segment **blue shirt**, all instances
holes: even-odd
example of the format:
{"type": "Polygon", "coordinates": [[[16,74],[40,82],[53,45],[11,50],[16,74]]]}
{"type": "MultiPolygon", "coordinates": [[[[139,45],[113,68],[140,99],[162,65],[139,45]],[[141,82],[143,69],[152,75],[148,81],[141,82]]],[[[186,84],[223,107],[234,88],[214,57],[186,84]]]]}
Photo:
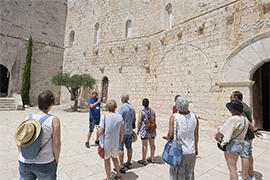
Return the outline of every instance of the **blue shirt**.
{"type": "Polygon", "coordinates": [[[133,120],[136,116],[134,107],[130,104],[129,103],[126,103],[122,104],[119,108],[119,109],[118,113],[123,117],[125,128],[125,135],[129,135],[133,133],[133,120]]]}
{"type": "MultiPolygon", "coordinates": [[[[98,103],[94,108],[91,108],[90,106],[89,117],[90,118],[91,118],[95,119],[100,118],[100,107],[101,103],[98,103]]],[[[95,101],[92,97],[89,101],[88,104],[88,105],[96,103],[98,101],[99,97],[97,97],[95,101]]],[[[101,98],[101,102],[103,101],[103,98],[101,98]]]]}

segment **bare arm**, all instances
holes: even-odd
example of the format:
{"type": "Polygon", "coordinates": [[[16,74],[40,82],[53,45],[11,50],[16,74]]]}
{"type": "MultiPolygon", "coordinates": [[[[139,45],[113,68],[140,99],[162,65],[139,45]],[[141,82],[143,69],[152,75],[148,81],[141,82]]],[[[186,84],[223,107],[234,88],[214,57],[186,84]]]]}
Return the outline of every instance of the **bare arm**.
{"type": "Polygon", "coordinates": [[[101,99],[99,97],[98,101],[97,101],[94,103],[89,105],[90,108],[94,108],[97,104],[98,106],[98,103],[101,103],[101,99]]]}
{"type": "Polygon", "coordinates": [[[169,123],[169,130],[167,135],[167,139],[173,139],[174,137],[174,117],[175,116],[171,115],[169,123]]]}
{"type": "Polygon", "coordinates": [[[125,131],[124,125],[122,125],[120,129],[120,137],[119,146],[120,146],[124,137],[125,131]]]}
{"type": "Polygon", "coordinates": [[[142,116],[141,112],[139,112],[139,116],[137,126],[137,135],[138,135],[141,127],[142,121],[142,116]]]}
{"type": "Polygon", "coordinates": [[[52,122],[53,130],[52,137],[53,145],[53,149],[54,157],[57,164],[59,162],[59,158],[61,149],[61,129],[60,120],[55,116],[54,115],[52,122]]]}
{"type": "Polygon", "coordinates": [[[198,154],[198,148],[199,134],[199,122],[197,117],[195,115],[196,121],[197,119],[197,124],[194,132],[195,140],[195,152],[197,156],[198,154]]]}
{"type": "Polygon", "coordinates": [[[102,135],[104,133],[104,129],[100,127],[99,127],[97,131],[98,135],[102,135]]]}
{"type": "Polygon", "coordinates": [[[108,98],[107,92],[105,90],[103,91],[105,95],[105,96],[102,102],[106,103],[106,102],[108,98]]]}
{"type": "Polygon", "coordinates": [[[221,134],[220,131],[219,131],[215,134],[215,138],[218,142],[218,138],[223,136],[222,132],[221,134]]]}

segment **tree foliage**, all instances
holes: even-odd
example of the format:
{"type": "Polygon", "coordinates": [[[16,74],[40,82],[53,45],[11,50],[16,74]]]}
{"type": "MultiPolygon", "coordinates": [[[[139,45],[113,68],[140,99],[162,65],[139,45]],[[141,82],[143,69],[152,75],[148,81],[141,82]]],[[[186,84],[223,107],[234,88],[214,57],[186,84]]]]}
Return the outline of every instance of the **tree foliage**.
{"type": "Polygon", "coordinates": [[[52,83],[53,84],[57,86],[64,86],[67,88],[71,95],[74,101],[74,111],[77,111],[78,105],[78,100],[81,92],[81,88],[88,88],[92,89],[96,82],[97,81],[88,74],[75,74],[71,76],[70,77],[70,73],[60,73],[52,77],[51,81],[52,83]]]}
{"type": "Polygon", "coordinates": [[[24,69],[22,82],[21,93],[23,104],[24,105],[29,105],[30,101],[29,95],[30,87],[31,68],[32,51],[32,38],[30,35],[30,38],[28,42],[28,47],[27,52],[26,63],[24,69]]]}

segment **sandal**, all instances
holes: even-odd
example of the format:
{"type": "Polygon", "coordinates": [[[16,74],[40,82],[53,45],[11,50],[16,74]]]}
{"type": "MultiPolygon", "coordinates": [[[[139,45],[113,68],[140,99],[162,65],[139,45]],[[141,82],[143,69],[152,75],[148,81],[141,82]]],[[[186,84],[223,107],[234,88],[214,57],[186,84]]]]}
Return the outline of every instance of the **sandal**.
{"type": "Polygon", "coordinates": [[[115,179],[117,180],[121,180],[121,176],[119,176],[115,175],[115,179]]]}
{"type": "MultiPolygon", "coordinates": [[[[121,167],[123,168],[120,168],[119,172],[120,170],[120,173],[125,173],[126,171],[125,172],[125,167],[121,167]]],[[[117,172],[115,168],[112,169],[116,172],[117,172]]]]}
{"type": "Polygon", "coordinates": [[[147,161],[151,163],[154,163],[154,160],[150,158],[148,158],[147,161]]]}
{"type": "Polygon", "coordinates": [[[143,165],[147,165],[147,162],[143,160],[139,160],[138,163],[143,165]]]}
{"type": "Polygon", "coordinates": [[[125,163],[123,164],[125,168],[126,167],[129,169],[133,168],[132,167],[131,163],[125,163]]]}

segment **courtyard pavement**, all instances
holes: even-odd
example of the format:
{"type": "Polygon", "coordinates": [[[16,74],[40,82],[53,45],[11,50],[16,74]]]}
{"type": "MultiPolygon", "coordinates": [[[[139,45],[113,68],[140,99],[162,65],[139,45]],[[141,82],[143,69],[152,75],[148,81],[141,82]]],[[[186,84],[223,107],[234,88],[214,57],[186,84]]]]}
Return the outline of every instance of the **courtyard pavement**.
{"type": "MultiPolygon", "coordinates": [[[[59,180],[99,180],[105,177],[103,161],[97,154],[97,146],[94,145],[95,135],[90,140],[91,147],[89,149],[84,146],[88,129],[88,111],[73,112],[66,106],[53,106],[50,113],[59,117],[61,122],[62,140],[62,146],[57,175],[59,180]]],[[[23,111],[0,111],[0,120],[1,124],[0,129],[0,179],[7,180],[19,179],[18,166],[18,151],[14,139],[14,134],[17,127],[27,115],[36,111],[38,107],[31,107],[23,111]]],[[[217,128],[200,126],[199,152],[195,167],[195,177],[199,180],[220,180],[229,179],[229,172],[222,152],[216,147],[216,143],[214,137],[217,128]]],[[[161,160],[161,155],[166,141],[161,137],[167,134],[168,128],[168,119],[160,119],[157,113],[157,129],[155,163],[151,164],[149,163],[145,166],[138,164],[137,161],[141,159],[141,146],[140,137],[133,145],[132,169],[128,170],[122,175],[122,179],[127,180],[169,180],[169,166],[161,160]]],[[[263,139],[255,138],[253,145],[254,164],[254,168],[256,179],[270,180],[270,139],[263,139]]],[[[238,171],[241,171],[240,159],[238,161],[238,171]]],[[[126,150],[125,152],[125,162],[126,160],[126,150]]],[[[115,173],[112,171],[113,178],[115,173]]],[[[147,155],[149,157],[149,148],[147,155]]]]}

